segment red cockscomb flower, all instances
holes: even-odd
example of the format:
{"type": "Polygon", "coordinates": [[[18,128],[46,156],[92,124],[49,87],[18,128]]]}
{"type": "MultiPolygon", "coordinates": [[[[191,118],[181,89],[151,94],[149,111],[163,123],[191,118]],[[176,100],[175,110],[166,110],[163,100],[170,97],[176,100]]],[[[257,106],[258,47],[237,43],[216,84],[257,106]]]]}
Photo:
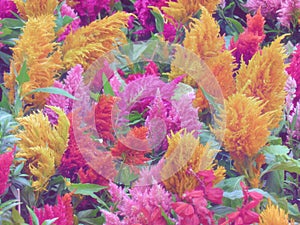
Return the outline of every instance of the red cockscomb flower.
{"type": "Polygon", "coordinates": [[[13,156],[13,151],[12,151],[1,154],[0,155],[0,196],[3,194],[8,186],[8,184],[7,184],[10,172],[10,167],[12,163],[14,157],[13,156]]]}

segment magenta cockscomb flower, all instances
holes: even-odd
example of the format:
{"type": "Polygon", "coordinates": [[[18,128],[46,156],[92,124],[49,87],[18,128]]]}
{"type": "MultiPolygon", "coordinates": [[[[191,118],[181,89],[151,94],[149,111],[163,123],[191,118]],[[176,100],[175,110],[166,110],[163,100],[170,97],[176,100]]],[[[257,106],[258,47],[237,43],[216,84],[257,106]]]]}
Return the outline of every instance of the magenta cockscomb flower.
{"type": "Polygon", "coordinates": [[[14,4],[13,0],[0,0],[0,18],[11,18],[15,17],[12,13],[12,12],[17,13],[17,9],[15,3],[14,4]]]}
{"type": "Polygon", "coordinates": [[[253,12],[257,12],[259,8],[261,9],[261,13],[264,17],[275,18],[276,18],[277,12],[280,9],[281,5],[281,0],[248,0],[245,5],[246,8],[253,12]]]}
{"type": "Polygon", "coordinates": [[[300,66],[300,45],[298,45],[296,50],[293,54],[293,56],[291,62],[289,66],[286,70],[289,75],[295,80],[297,87],[296,86],[295,96],[293,100],[294,105],[298,104],[297,103],[300,99],[300,72],[299,74],[300,66]]]}
{"type": "Polygon", "coordinates": [[[136,187],[129,189],[129,195],[126,194],[124,190],[119,187],[115,184],[111,182],[109,185],[109,191],[112,197],[112,201],[117,204],[118,212],[112,212],[102,211],[106,218],[106,225],[112,225],[116,224],[129,225],[135,224],[146,225],[150,224],[163,225],[168,224],[162,215],[162,210],[166,215],[170,216],[172,198],[171,200],[171,194],[164,189],[161,185],[157,185],[149,186],[145,189],[141,189],[138,187],[136,187]]]}
{"type": "Polygon", "coordinates": [[[64,3],[61,8],[61,12],[62,16],[68,16],[72,18],[73,20],[65,29],[63,33],[58,37],[58,42],[63,41],[69,33],[74,32],[80,27],[81,20],[80,19],[72,8],[65,3],[64,3]]]}
{"type": "Polygon", "coordinates": [[[10,172],[10,167],[12,163],[14,157],[13,155],[13,151],[9,151],[11,152],[5,152],[7,153],[0,154],[0,196],[4,193],[8,186],[8,184],[7,184],[10,172]]]}
{"type": "MultiPolygon", "coordinates": [[[[58,81],[55,82],[53,86],[64,90],[74,96],[80,85],[82,81],[82,76],[83,70],[82,66],[78,64],[69,71],[67,76],[64,80],[64,84],[58,81]]],[[[59,108],[63,109],[66,114],[70,112],[72,109],[73,100],[69,98],[62,95],[54,94],[50,94],[49,98],[47,100],[47,105],[61,107],[59,108]]],[[[49,108],[44,108],[44,113],[49,116],[48,117],[51,123],[56,123],[58,116],[56,113],[49,108]]]]}
{"type": "Polygon", "coordinates": [[[290,27],[290,24],[293,23],[298,23],[298,19],[300,15],[300,1],[298,0],[285,0],[281,1],[281,6],[279,10],[277,11],[278,15],[278,20],[283,26],[290,27]]]}

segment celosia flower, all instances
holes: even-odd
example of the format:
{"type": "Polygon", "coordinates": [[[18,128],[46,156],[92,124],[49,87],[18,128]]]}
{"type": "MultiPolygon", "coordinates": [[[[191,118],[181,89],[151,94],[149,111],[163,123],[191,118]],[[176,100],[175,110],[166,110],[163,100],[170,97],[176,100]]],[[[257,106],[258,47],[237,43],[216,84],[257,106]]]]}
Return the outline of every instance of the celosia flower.
{"type": "Polygon", "coordinates": [[[115,140],[114,133],[112,125],[112,117],[113,107],[116,101],[116,99],[115,98],[111,96],[101,95],[98,102],[95,107],[95,120],[96,128],[100,138],[101,138],[105,141],[109,141],[113,142],[115,140]]]}
{"type": "Polygon", "coordinates": [[[184,225],[197,225],[201,224],[205,225],[214,224],[213,219],[213,213],[207,207],[207,201],[204,196],[204,193],[200,190],[194,190],[192,191],[188,191],[183,194],[182,199],[183,201],[172,203],[172,207],[176,213],[178,217],[178,220],[179,224],[184,225]]]}
{"type": "Polygon", "coordinates": [[[77,64],[81,64],[85,70],[98,58],[114,48],[114,44],[117,42],[125,43],[126,39],[125,35],[120,28],[127,26],[127,22],[130,14],[123,12],[117,12],[111,16],[98,20],[94,21],[85,27],[81,27],[74,32],[69,34],[65,39],[64,43],[62,47],[63,57],[63,62],[66,68],[68,69],[77,64]]]}
{"type": "MultiPolygon", "coordinates": [[[[55,81],[53,86],[64,90],[74,96],[79,87],[83,80],[82,78],[83,68],[78,64],[69,70],[65,79],[64,78],[64,83],[58,82],[60,81],[55,81]]],[[[67,114],[72,111],[73,100],[65,96],[57,94],[50,94],[46,104],[51,106],[55,106],[60,108],[67,114]]],[[[48,117],[51,123],[54,124],[57,122],[57,114],[49,108],[48,107],[44,109],[44,112],[48,117]]]]}
{"type": "MultiPolygon", "coordinates": [[[[34,207],[34,212],[38,218],[39,224],[41,224],[46,220],[57,218],[54,223],[57,225],[72,225],[74,224],[73,213],[73,209],[71,200],[71,194],[65,194],[63,197],[59,196],[57,198],[57,205],[51,206],[53,205],[45,205],[44,208],[38,208],[34,207]]],[[[30,225],[33,225],[32,219],[30,216],[30,225]]]]}
{"type": "Polygon", "coordinates": [[[33,177],[33,183],[32,185],[36,191],[41,191],[47,186],[49,178],[55,174],[55,169],[60,165],[62,156],[67,146],[69,125],[69,121],[64,113],[61,109],[54,107],[50,107],[59,115],[57,125],[52,126],[46,115],[45,117],[42,112],[34,113],[29,116],[16,119],[24,129],[20,131],[16,136],[19,138],[18,145],[21,150],[16,155],[16,157],[24,158],[25,164],[25,168],[29,174],[33,177]]]}
{"type": "Polygon", "coordinates": [[[30,17],[36,17],[49,15],[53,15],[55,9],[58,4],[58,1],[56,0],[25,0],[27,1],[19,0],[13,0],[17,7],[19,13],[22,18],[27,19],[30,17]]]}
{"type": "Polygon", "coordinates": [[[242,181],[240,184],[242,188],[244,197],[243,198],[243,202],[241,208],[238,208],[236,212],[231,213],[227,215],[228,221],[225,221],[225,219],[221,220],[222,222],[221,224],[219,220],[219,225],[225,225],[233,223],[233,224],[238,225],[249,225],[260,222],[259,221],[259,214],[253,211],[252,211],[260,202],[263,198],[263,196],[259,193],[252,191],[254,192],[249,192],[247,187],[242,181]]]}
{"type": "Polygon", "coordinates": [[[269,224],[276,225],[294,225],[294,223],[292,219],[290,223],[289,221],[288,214],[282,209],[278,207],[279,206],[272,204],[269,200],[269,203],[264,211],[260,212],[259,225],[271,225],[269,224]]]}
{"type": "Polygon", "coordinates": [[[146,127],[135,127],[130,130],[126,136],[122,137],[120,137],[115,145],[111,150],[113,156],[118,158],[127,164],[134,165],[142,164],[149,160],[150,159],[145,157],[145,154],[151,152],[151,150],[149,142],[147,138],[148,130],[146,127]]]}
{"type": "Polygon", "coordinates": [[[265,37],[264,30],[264,26],[265,20],[263,16],[262,18],[261,12],[259,9],[256,14],[252,17],[248,13],[247,18],[247,27],[239,36],[238,40],[236,42],[232,37],[230,44],[229,49],[233,50],[232,53],[235,57],[237,62],[239,63],[240,62],[242,58],[246,63],[247,64],[254,54],[260,50],[260,45],[264,39],[265,37]]]}
{"type": "Polygon", "coordinates": [[[116,185],[110,182],[110,187],[109,191],[112,197],[113,202],[117,204],[116,206],[119,210],[119,212],[113,212],[101,211],[105,214],[106,220],[106,225],[120,224],[125,225],[130,225],[135,224],[146,225],[151,224],[164,225],[168,224],[162,215],[162,210],[166,215],[170,215],[171,205],[171,196],[162,186],[158,185],[154,185],[143,190],[137,187],[129,189],[129,193],[131,198],[120,188],[116,185]],[[119,215],[123,218],[121,222],[116,215],[119,215]]]}
{"type": "Polygon", "coordinates": [[[204,146],[198,142],[200,140],[195,138],[192,133],[188,133],[185,131],[180,131],[175,134],[172,134],[171,137],[168,137],[169,146],[164,156],[165,158],[165,163],[161,171],[161,176],[164,184],[167,190],[173,193],[178,194],[178,196],[182,196],[184,192],[193,190],[199,185],[199,181],[195,175],[190,173],[191,169],[195,174],[203,170],[207,170],[212,168],[215,155],[219,150],[210,149],[209,145],[204,146]]]}
{"type": "Polygon", "coordinates": [[[168,7],[162,7],[163,12],[172,18],[179,22],[183,24],[187,22],[193,16],[202,8],[205,7],[209,13],[213,13],[220,2],[220,0],[212,0],[214,1],[206,0],[179,0],[175,2],[173,1],[166,2],[168,3],[168,7]]]}
{"type": "MultiPolygon", "coordinates": [[[[64,154],[62,158],[61,163],[59,170],[63,176],[70,178],[73,183],[79,178],[81,182],[88,183],[93,183],[101,185],[108,185],[108,179],[112,179],[115,177],[116,173],[115,167],[111,153],[106,151],[102,151],[97,148],[102,146],[93,140],[88,132],[87,128],[81,128],[80,124],[82,121],[81,117],[77,113],[79,112],[72,112],[74,113],[69,115],[71,123],[69,134],[70,135],[67,149],[64,154]]],[[[94,113],[94,110],[89,111],[91,112],[85,111],[85,113],[94,113]]]]}
{"type": "Polygon", "coordinates": [[[67,0],[67,4],[74,8],[78,13],[84,25],[85,25],[97,19],[100,12],[104,10],[108,12],[110,11],[110,3],[115,1],[105,0],[89,0],[85,1],[77,0],[67,0]]]}
{"type": "Polygon", "coordinates": [[[293,56],[290,64],[288,68],[286,68],[286,70],[291,77],[296,81],[296,90],[294,99],[293,100],[295,106],[300,99],[300,76],[299,72],[300,68],[300,45],[297,45],[297,49],[296,50],[293,54],[293,56]]]}
{"type": "Polygon", "coordinates": [[[10,74],[6,73],[4,75],[4,79],[5,85],[10,91],[9,95],[11,103],[14,99],[16,80],[16,75],[13,71],[19,73],[24,62],[26,62],[27,70],[30,81],[23,83],[20,94],[24,101],[24,105],[27,105],[26,111],[30,108],[42,108],[44,105],[49,94],[45,93],[36,93],[29,95],[25,95],[37,88],[49,87],[53,85],[54,81],[54,77],[62,67],[61,55],[60,48],[57,43],[52,42],[56,38],[54,30],[55,24],[55,17],[52,15],[47,15],[34,18],[29,18],[29,19],[24,28],[20,39],[16,41],[16,45],[13,49],[13,59],[10,68],[10,74]]]}
{"type": "Polygon", "coordinates": [[[8,186],[8,180],[10,172],[10,167],[14,158],[14,152],[12,151],[8,152],[5,153],[1,154],[0,155],[0,196],[4,193],[8,186]]]}
{"type": "Polygon", "coordinates": [[[296,24],[298,23],[298,21],[300,14],[300,1],[296,0],[283,0],[285,1],[281,1],[281,8],[277,11],[278,13],[278,20],[282,25],[287,27],[289,28],[291,23],[296,24]]]}
{"type": "Polygon", "coordinates": [[[59,36],[57,40],[59,42],[63,41],[68,34],[72,32],[74,32],[80,27],[80,23],[81,21],[79,17],[77,17],[77,15],[72,8],[65,3],[61,6],[61,13],[62,17],[67,16],[71,17],[73,20],[72,22],[65,27],[64,26],[63,31],[59,36]]]}
{"type": "Polygon", "coordinates": [[[0,0],[0,18],[10,18],[15,16],[11,13],[13,12],[16,13],[17,11],[16,5],[15,4],[13,0],[0,0]]]}
{"type": "Polygon", "coordinates": [[[279,10],[281,6],[281,0],[248,0],[244,6],[253,12],[257,12],[260,8],[261,10],[262,16],[272,18],[276,18],[277,12],[277,10],[279,10]]]}
{"type": "Polygon", "coordinates": [[[257,97],[264,102],[263,113],[271,112],[272,116],[272,123],[269,124],[269,128],[273,128],[277,127],[282,119],[283,113],[284,102],[286,94],[284,90],[285,85],[287,78],[285,71],[285,66],[284,61],[286,57],[282,44],[280,42],[283,37],[280,37],[273,41],[270,46],[263,48],[261,52],[257,52],[249,62],[248,66],[243,62],[239,70],[238,70],[236,79],[237,85],[237,91],[243,93],[247,96],[252,97],[252,96],[257,97]]]}

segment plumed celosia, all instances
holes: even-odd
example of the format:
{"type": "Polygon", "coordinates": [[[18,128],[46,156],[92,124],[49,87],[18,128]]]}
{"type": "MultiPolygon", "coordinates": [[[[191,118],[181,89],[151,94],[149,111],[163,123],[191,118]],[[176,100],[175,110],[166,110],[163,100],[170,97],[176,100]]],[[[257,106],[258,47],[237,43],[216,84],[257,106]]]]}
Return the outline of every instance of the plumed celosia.
{"type": "Polygon", "coordinates": [[[201,9],[201,7],[205,7],[209,13],[213,13],[220,2],[220,0],[215,0],[211,1],[207,0],[179,0],[177,1],[171,1],[167,2],[168,6],[166,7],[162,7],[163,12],[172,18],[179,22],[184,24],[185,23],[201,9]]]}
{"type": "Polygon", "coordinates": [[[49,94],[45,93],[36,93],[29,95],[25,95],[37,88],[49,87],[53,85],[54,81],[54,77],[62,67],[61,54],[60,48],[57,43],[53,42],[56,37],[54,30],[55,24],[55,17],[52,15],[45,15],[35,18],[29,18],[23,30],[23,33],[16,42],[16,45],[13,49],[13,59],[10,66],[10,73],[4,73],[4,81],[5,85],[9,90],[9,98],[11,102],[14,100],[16,80],[15,70],[18,74],[22,67],[23,63],[26,63],[29,80],[28,82],[23,83],[20,94],[24,101],[24,105],[28,108],[42,108],[44,105],[49,94]]]}
{"type": "Polygon", "coordinates": [[[265,37],[264,30],[264,25],[265,21],[264,17],[262,17],[260,9],[256,13],[252,18],[250,14],[247,15],[247,28],[245,28],[244,32],[241,33],[236,42],[232,37],[229,48],[234,51],[232,51],[232,53],[235,57],[237,62],[240,62],[242,58],[243,59],[247,65],[249,61],[256,52],[260,50],[260,45],[263,41],[265,37]]]}
{"type": "MultiPolygon", "coordinates": [[[[72,199],[72,195],[68,193],[63,196],[58,196],[57,199],[57,204],[53,206],[51,205],[46,204],[43,208],[38,208],[34,207],[34,212],[38,218],[39,224],[41,224],[46,220],[57,218],[54,223],[57,225],[73,225],[74,223],[73,212],[72,199]]],[[[33,225],[33,222],[31,216],[30,219],[30,225],[33,225]]]]}
{"type": "Polygon", "coordinates": [[[62,156],[67,146],[68,139],[69,121],[68,119],[62,110],[56,107],[51,107],[58,115],[57,125],[52,125],[47,117],[41,112],[34,113],[29,116],[16,119],[24,129],[20,130],[16,136],[19,138],[18,145],[20,150],[15,156],[22,158],[25,162],[25,169],[31,176],[33,180],[32,185],[37,192],[45,189],[48,183],[49,178],[55,174],[55,169],[60,165],[62,156]]]}
{"type": "Polygon", "coordinates": [[[263,198],[263,195],[257,192],[252,191],[252,192],[249,191],[247,186],[242,182],[240,184],[242,188],[243,194],[243,200],[241,208],[237,208],[237,211],[231,213],[225,216],[229,219],[226,221],[225,219],[221,219],[219,222],[220,225],[235,224],[251,225],[259,222],[259,214],[254,211],[255,208],[260,202],[263,198]]]}
{"type": "Polygon", "coordinates": [[[275,205],[269,201],[269,202],[265,210],[264,210],[260,213],[259,224],[260,225],[271,225],[269,224],[276,225],[294,225],[294,221],[292,219],[289,223],[289,218],[287,213],[277,205],[275,205]]]}
{"type": "Polygon", "coordinates": [[[243,175],[245,170],[251,170],[251,177],[247,177],[252,185],[256,187],[259,185],[259,180],[260,168],[264,163],[264,159],[263,155],[257,153],[267,142],[267,139],[270,134],[268,128],[271,122],[271,113],[262,113],[264,105],[262,101],[253,97],[249,97],[240,93],[229,96],[225,103],[225,108],[222,112],[221,116],[222,120],[217,120],[217,124],[222,125],[226,130],[218,130],[217,135],[222,139],[225,150],[229,152],[232,159],[236,161],[234,163],[236,170],[243,175]]]}
{"type": "Polygon", "coordinates": [[[123,137],[119,137],[116,144],[115,144],[113,148],[111,148],[111,152],[113,156],[121,160],[125,163],[131,165],[136,165],[143,164],[150,159],[146,157],[145,158],[145,154],[150,153],[151,151],[149,140],[147,139],[148,129],[149,128],[143,127],[134,127],[123,137]]]}
{"type": "Polygon", "coordinates": [[[14,153],[13,151],[9,151],[2,154],[0,154],[0,196],[4,193],[8,186],[8,180],[10,172],[10,167],[14,158],[14,153]]]}
{"type": "Polygon", "coordinates": [[[88,25],[80,28],[74,32],[70,33],[65,39],[64,43],[62,47],[63,57],[63,63],[65,67],[69,69],[77,64],[81,64],[85,70],[98,58],[114,48],[116,43],[125,43],[126,39],[125,35],[120,28],[127,26],[127,22],[130,14],[123,12],[117,12],[111,16],[98,20],[94,21],[88,25]]]}
{"type": "Polygon", "coordinates": [[[299,74],[300,67],[300,45],[297,45],[297,48],[293,54],[292,59],[290,64],[286,70],[289,75],[295,80],[296,84],[296,89],[295,96],[293,99],[294,104],[296,104],[300,99],[300,72],[299,74]]]}
{"type": "MultiPolygon", "coordinates": [[[[74,96],[79,87],[82,83],[83,79],[82,80],[83,69],[81,65],[77,64],[77,65],[70,69],[67,74],[66,78],[63,81],[63,83],[59,81],[55,81],[53,86],[64,90],[74,96]]],[[[73,100],[65,96],[57,94],[50,94],[49,98],[47,100],[46,104],[51,106],[55,106],[60,108],[67,114],[72,111],[73,100]]],[[[44,112],[48,117],[51,123],[54,124],[57,122],[57,114],[48,107],[44,108],[44,112]]]]}
{"type": "Polygon", "coordinates": [[[68,34],[72,32],[74,32],[80,27],[80,23],[81,21],[79,17],[77,15],[72,8],[65,3],[61,6],[61,13],[62,17],[67,16],[71,17],[73,20],[71,23],[61,29],[63,30],[57,33],[60,33],[58,38],[57,41],[63,41],[68,34]]]}
{"type": "Polygon", "coordinates": [[[27,19],[30,17],[38,17],[44,15],[53,15],[55,9],[58,4],[58,1],[56,0],[25,0],[27,1],[19,0],[13,0],[17,7],[19,13],[22,18],[27,19]]]}
{"type": "Polygon", "coordinates": [[[126,225],[138,224],[143,225],[153,224],[162,225],[168,224],[162,215],[162,210],[169,217],[171,210],[171,194],[164,189],[161,185],[156,184],[143,189],[136,187],[129,189],[130,198],[122,189],[111,182],[109,186],[109,191],[112,197],[112,201],[115,203],[119,211],[115,212],[101,211],[104,213],[106,220],[106,225],[113,225],[117,224],[126,225]],[[122,221],[118,216],[122,217],[122,221]]]}
{"type": "Polygon", "coordinates": [[[272,121],[270,125],[269,123],[269,128],[273,128],[277,127],[282,119],[283,115],[283,111],[286,93],[284,89],[287,78],[285,71],[285,66],[284,61],[286,57],[284,53],[283,45],[280,42],[283,37],[279,37],[272,42],[270,46],[263,48],[261,52],[257,52],[249,62],[247,66],[243,61],[240,68],[237,72],[236,82],[237,84],[237,92],[243,93],[247,96],[252,97],[250,96],[257,97],[264,102],[263,113],[272,112],[272,121]]]}
{"type": "Polygon", "coordinates": [[[276,18],[277,12],[280,9],[282,0],[247,0],[245,7],[249,9],[249,10],[253,12],[257,12],[260,8],[261,10],[261,12],[264,17],[275,18],[276,18]]]}
{"type": "MultiPolygon", "coordinates": [[[[83,121],[76,111],[69,115],[70,120],[71,124],[69,132],[69,140],[67,150],[64,152],[59,169],[60,173],[64,176],[70,178],[72,182],[80,181],[86,183],[93,183],[101,185],[107,185],[109,179],[113,179],[115,177],[116,173],[115,167],[111,153],[107,151],[102,151],[98,149],[103,147],[100,143],[93,140],[90,135],[87,128],[81,128],[81,122],[83,121]]],[[[96,112],[92,109],[89,111],[85,111],[85,113],[92,113],[96,112]]]]}
{"type": "Polygon", "coordinates": [[[109,10],[110,12],[111,4],[112,2],[116,2],[117,1],[103,0],[89,0],[85,1],[77,0],[66,0],[67,4],[75,9],[78,13],[83,23],[83,24],[87,24],[97,19],[100,12],[104,10],[108,12],[109,10]]]}
{"type": "Polygon", "coordinates": [[[214,165],[213,161],[218,150],[210,149],[209,145],[204,146],[199,143],[199,139],[194,137],[192,133],[188,133],[185,131],[180,131],[175,134],[171,134],[168,138],[169,146],[164,156],[165,158],[165,163],[161,171],[161,175],[163,183],[167,190],[178,195],[178,196],[182,196],[184,192],[193,190],[199,185],[199,181],[194,174],[189,172],[191,169],[194,173],[198,173],[199,171],[212,169],[213,165],[214,165]]]}
{"type": "Polygon", "coordinates": [[[0,0],[0,18],[7,18],[14,17],[14,14],[13,16],[12,12],[16,13],[17,11],[16,5],[15,4],[13,0],[0,0]]]}
{"type": "Polygon", "coordinates": [[[300,13],[300,1],[296,0],[284,0],[286,1],[281,1],[281,6],[279,10],[277,11],[278,13],[278,20],[283,26],[290,27],[291,23],[296,25],[297,23],[298,25],[298,21],[300,13]]]}

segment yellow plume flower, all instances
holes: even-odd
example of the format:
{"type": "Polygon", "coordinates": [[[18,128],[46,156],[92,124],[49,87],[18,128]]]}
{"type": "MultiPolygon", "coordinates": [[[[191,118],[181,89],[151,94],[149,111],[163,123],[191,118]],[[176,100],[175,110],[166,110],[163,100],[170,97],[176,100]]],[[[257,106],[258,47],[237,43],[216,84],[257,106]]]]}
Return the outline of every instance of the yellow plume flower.
{"type": "Polygon", "coordinates": [[[214,166],[213,161],[218,150],[210,149],[209,145],[204,146],[198,142],[200,140],[195,138],[192,133],[188,133],[185,131],[180,131],[175,134],[172,133],[168,140],[169,146],[167,151],[165,154],[165,164],[162,169],[161,174],[164,184],[167,190],[177,194],[181,196],[185,191],[192,190],[198,185],[198,180],[194,175],[190,173],[190,169],[191,170],[196,173],[203,170],[209,170],[214,166]]]}
{"type": "Polygon", "coordinates": [[[262,113],[263,108],[264,106],[261,101],[253,97],[247,97],[246,95],[239,93],[229,96],[225,103],[225,110],[222,111],[221,116],[222,120],[218,119],[216,120],[217,124],[221,127],[225,127],[225,131],[221,130],[216,132],[217,136],[220,137],[222,133],[224,136],[222,140],[226,150],[229,152],[234,160],[243,160],[244,157],[248,157],[250,158],[256,155],[261,147],[262,147],[267,143],[267,139],[270,133],[268,129],[270,122],[271,113],[262,113]]]}
{"type": "Polygon", "coordinates": [[[19,13],[22,18],[27,19],[29,18],[27,17],[37,17],[43,15],[53,15],[55,9],[58,4],[58,1],[56,0],[25,0],[27,1],[21,0],[13,0],[17,7],[19,13]]]}
{"type": "Polygon", "coordinates": [[[47,93],[36,93],[33,95],[25,95],[37,88],[48,87],[53,85],[55,76],[61,68],[61,54],[60,49],[57,43],[53,42],[56,36],[54,31],[55,23],[55,17],[52,15],[46,15],[33,18],[30,17],[23,30],[24,31],[13,50],[13,58],[10,69],[10,73],[5,73],[4,78],[5,86],[9,89],[10,102],[14,100],[16,80],[15,70],[18,75],[25,60],[28,70],[28,75],[30,80],[22,85],[21,93],[21,97],[28,106],[36,108],[40,108],[44,106],[48,95],[47,93]]]}
{"type": "Polygon", "coordinates": [[[252,96],[257,97],[262,100],[265,104],[263,108],[263,112],[272,112],[272,122],[268,128],[273,128],[277,127],[282,119],[283,115],[283,111],[286,93],[284,89],[287,78],[285,71],[285,66],[284,62],[287,56],[284,54],[284,50],[283,46],[280,42],[283,38],[283,36],[276,39],[272,42],[270,46],[263,48],[261,52],[257,52],[249,62],[249,64],[242,63],[240,68],[237,74],[236,80],[237,84],[237,91],[245,94],[248,96],[252,96]]]}
{"type": "Polygon", "coordinates": [[[269,203],[267,207],[260,215],[260,220],[259,225],[294,225],[294,221],[289,222],[288,215],[284,210],[275,205],[273,205],[269,200],[269,203]]]}
{"type": "Polygon", "coordinates": [[[127,22],[130,14],[123,12],[118,12],[110,16],[105,18],[101,20],[97,20],[84,27],[80,28],[73,33],[70,33],[66,38],[62,47],[63,57],[63,62],[66,68],[69,69],[77,64],[80,64],[86,69],[97,59],[117,46],[113,45],[119,42],[124,43],[126,42],[126,37],[120,28],[127,26],[127,22]]]}
{"type": "Polygon", "coordinates": [[[185,23],[193,16],[204,6],[207,10],[209,13],[213,13],[216,9],[217,6],[220,2],[220,0],[179,0],[175,2],[173,1],[169,1],[167,7],[161,7],[164,12],[164,13],[170,16],[175,19],[175,20],[184,24],[185,23]]]}
{"type": "Polygon", "coordinates": [[[57,125],[51,125],[47,117],[42,112],[34,113],[29,116],[18,118],[17,120],[23,128],[16,136],[21,140],[17,143],[21,150],[17,153],[17,157],[25,158],[25,167],[33,178],[35,191],[39,191],[45,189],[49,178],[55,174],[55,169],[60,165],[62,156],[67,146],[69,133],[68,132],[70,124],[68,118],[62,110],[56,107],[51,106],[50,108],[57,113],[59,117],[57,125]]]}

